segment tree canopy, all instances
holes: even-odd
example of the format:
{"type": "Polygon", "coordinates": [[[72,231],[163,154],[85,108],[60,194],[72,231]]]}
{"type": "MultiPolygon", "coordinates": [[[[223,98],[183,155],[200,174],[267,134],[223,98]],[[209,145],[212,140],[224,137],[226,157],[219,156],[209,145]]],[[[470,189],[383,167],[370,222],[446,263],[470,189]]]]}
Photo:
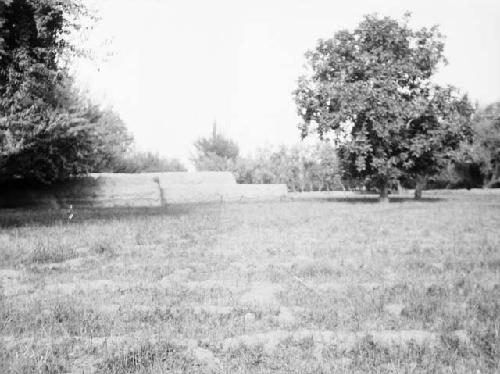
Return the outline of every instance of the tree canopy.
{"type": "Polygon", "coordinates": [[[108,165],[102,170],[106,172],[119,173],[140,173],[163,172],[184,172],[188,170],[179,159],[170,159],[163,157],[158,153],[143,151],[128,151],[128,152],[108,163],[108,165]]]}
{"type": "Polygon", "coordinates": [[[85,7],[78,0],[0,0],[0,177],[7,178],[19,176],[34,179],[48,183],[97,170],[117,152],[122,152],[131,140],[121,119],[110,110],[103,109],[91,103],[75,88],[68,69],[68,60],[82,52],[70,42],[69,35],[79,29],[81,18],[87,14],[85,7]]]}
{"type": "Polygon", "coordinates": [[[239,158],[232,170],[238,183],[251,184],[255,183],[264,184],[287,184],[289,191],[326,191],[344,189],[340,176],[339,165],[335,147],[326,142],[311,144],[299,144],[292,146],[281,146],[277,149],[265,148],[259,149],[254,157],[239,158]]]}
{"type": "Polygon", "coordinates": [[[377,187],[385,199],[389,183],[404,178],[416,178],[421,180],[437,172],[447,160],[453,159],[461,143],[471,141],[470,118],[474,110],[467,97],[461,95],[452,87],[442,87],[432,83],[431,78],[441,64],[447,63],[443,54],[444,40],[437,27],[413,30],[408,26],[409,14],[401,21],[375,15],[366,17],[353,32],[343,30],[336,33],[333,38],[319,41],[315,49],[306,53],[310,73],[300,78],[294,95],[301,121],[299,127],[304,138],[314,131],[322,138],[332,133],[337,141],[345,172],[349,178],[359,178],[377,187]]]}
{"type": "Polygon", "coordinates": [[[195,166],[198,171],[227,171],[231,169],[239,154],[239,147],[235,142],[215,132],[212,137],[203,137],[198,139],[194,144],[196,152],[195,156],[192,161],[194,162],[195,166]]]}
{"type": "Polygon", "coordinates": [[[492,186],[500,183],[500,102],[496,102],[478,110],[474,117],[474,145],[473,150],[476,161],[480,164],[483,174],[486,180],[486,185],[492,186]]]}

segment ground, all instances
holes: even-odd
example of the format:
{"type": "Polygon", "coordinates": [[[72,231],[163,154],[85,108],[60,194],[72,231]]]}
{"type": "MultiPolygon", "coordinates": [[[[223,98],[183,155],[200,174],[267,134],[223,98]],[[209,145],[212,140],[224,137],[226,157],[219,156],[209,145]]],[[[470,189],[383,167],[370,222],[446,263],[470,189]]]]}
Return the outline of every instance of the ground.
{"type": "Polygon", "coordinates": [[[500,194],[460,193],[441,199],[380,204],[367,201],[331,201],[327,198],[261,203],[170,206],[161,209],[75,210],[73,220],[68,220],[65,212],[3,211],[0,216],[0,372],[7,373],[322,373],[497,373],[500,369],[500,194]]]}

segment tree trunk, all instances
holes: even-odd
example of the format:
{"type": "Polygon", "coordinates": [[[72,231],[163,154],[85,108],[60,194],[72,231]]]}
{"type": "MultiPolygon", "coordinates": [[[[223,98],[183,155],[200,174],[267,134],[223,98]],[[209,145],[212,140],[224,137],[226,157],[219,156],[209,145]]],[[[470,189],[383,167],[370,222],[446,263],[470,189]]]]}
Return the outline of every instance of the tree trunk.
{"type": "Polygon", "coordinates": [[[426,183],[427,181],[425,176],[417,176],[416,180],[415,195],[415,200],[419,200],[422,199],[422,192],[426,185],[426,183]]]}
{"type": "Polygon", "coordinates": [[[493,163],[492,173],[490,181],[488,184],[488,186],[490,186],[494,184],[500,177],[500,163],[493,163]]]}
{"type": "Polygon", "coordinates": [[[398,180],[397,184],[398,194],[399,195],[403,195],[404,193],[404,188],[402,186],[400,181],[398,180]]]}
{"type": "Polygon", "coordinates": [[[389,202],[388,195],[388,189],[387,185],[384,185],[380,187],[380,193],[379,202],[383,203],[387,203],[389,202]]]}

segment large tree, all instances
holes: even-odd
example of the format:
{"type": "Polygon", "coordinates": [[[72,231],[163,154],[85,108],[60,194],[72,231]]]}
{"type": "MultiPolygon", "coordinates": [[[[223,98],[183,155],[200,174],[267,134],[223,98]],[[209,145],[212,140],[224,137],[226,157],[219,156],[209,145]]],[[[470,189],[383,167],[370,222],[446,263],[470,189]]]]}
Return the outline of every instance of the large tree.
{"type": "Polygon", "coordinates": [[[371,15],[365,18],[354,31],[338,31],[331,40],[319,40],[317,47],[306,55],[311,74],[299,78],[298,88],[294,93],[299,115],[302,120],[300,127],[303,138],[314,131],[322,138],[328,133],[333,132],[340,144],[340,153],[347,176],[363,180],[380,191],[381,200],[387,200],[388,189],[391,184],[402,178],[412,178],[417,182],[416,197],[420,197],[422,188],[427,177],[436,173],[446,161],[455,157],[455,153],[461,143],[471,139],[470,118],[473,111],[468,99],[451,87],[442,87],[432,84],[431,79],[440,64],[445,63],[443,37],[436,27],[413,30],[408,26],[409,14],[401,22],[390,18],[371,15]]]}
{"type": "Polygon", "coordinates": [[[86,8],[77,0],[0,0],[0,178],[10,178],[16,176],[35,179],[47,183],[98,170],[117,152],[122,152],[130,139],[120,118],[109,110],[102,109],[86,100],[74,87],[68,68],[71,59],[82,52],[75,45],[70,43],[70,35],[78,30],[81,17],[86,15],[86,8]]]}

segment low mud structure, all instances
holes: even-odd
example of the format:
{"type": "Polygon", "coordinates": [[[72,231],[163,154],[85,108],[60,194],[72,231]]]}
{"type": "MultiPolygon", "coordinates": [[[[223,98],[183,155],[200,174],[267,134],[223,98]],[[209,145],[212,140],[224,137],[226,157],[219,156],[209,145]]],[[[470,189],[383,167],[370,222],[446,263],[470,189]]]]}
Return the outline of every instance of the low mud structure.
{"type": "Polygon", "coordinates": [[[285,185],[249,185],[237,184],[233,175],[228,172],[200,172],[196,173],[182,172],[171,172],[169,173],[112,174],[94,174],[55,185],[47,186],[42,186],[22,180],[15,180],[4,182],[0,185],[0,208],[36,207],[41,208],[66,208],[70,206],[107,208],[116,207],[157,207],[168,204],[183,203],[218,202],[254,201],[280,199],[288,193],[285,185]]]}

